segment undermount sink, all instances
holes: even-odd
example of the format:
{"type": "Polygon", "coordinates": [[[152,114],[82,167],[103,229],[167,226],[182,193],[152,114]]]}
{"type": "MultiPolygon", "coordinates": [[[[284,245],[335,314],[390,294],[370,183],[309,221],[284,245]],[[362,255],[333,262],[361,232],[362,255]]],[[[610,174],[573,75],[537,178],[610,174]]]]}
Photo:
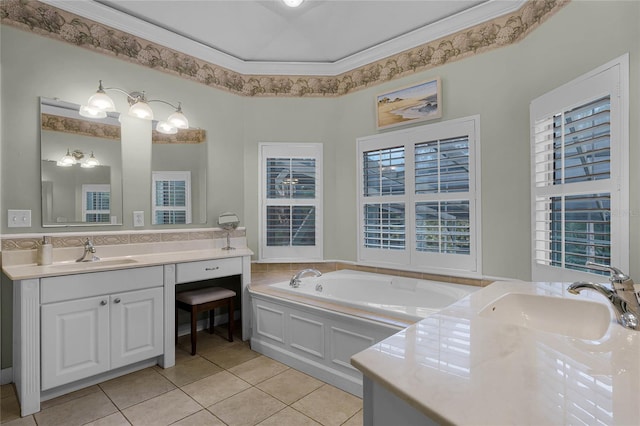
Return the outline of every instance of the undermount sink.
{"type": "Polygon", "coordinates": [[[98,267],[121,266],[139,262],[135,259],[131,258],[114,258],[110,259],[101,259],[96,261],[78,262],[73,261],[69,262],[65,262],[55,263],[47,267],[51,268],[70,270],[85,270],[94,268],[98,267]]]}
{"type": "Polygon", "coordinates": [[[604,336],[610,324],[612,316],[607,306],[601,303],[557,297],[514,293],[508,293],[494,301],[480,311],[479,316],[492,319],[506,323],[540,331],[558,334],[581,339],[596,340],[604,336]]]}

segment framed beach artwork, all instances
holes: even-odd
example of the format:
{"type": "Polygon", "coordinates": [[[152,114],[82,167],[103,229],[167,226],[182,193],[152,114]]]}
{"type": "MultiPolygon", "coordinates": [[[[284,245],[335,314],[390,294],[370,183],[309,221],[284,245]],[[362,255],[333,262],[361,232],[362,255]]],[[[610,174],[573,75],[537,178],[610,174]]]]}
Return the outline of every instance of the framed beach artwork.
{"type": "Polygon", "coordinates": [[[440,118],[442,116],[441,93],[441,82],[439,76],[433,79],[389,92],[383,93],[376,96],[376,102],[377,128],[381,129],[401,125],[440,118]]]}

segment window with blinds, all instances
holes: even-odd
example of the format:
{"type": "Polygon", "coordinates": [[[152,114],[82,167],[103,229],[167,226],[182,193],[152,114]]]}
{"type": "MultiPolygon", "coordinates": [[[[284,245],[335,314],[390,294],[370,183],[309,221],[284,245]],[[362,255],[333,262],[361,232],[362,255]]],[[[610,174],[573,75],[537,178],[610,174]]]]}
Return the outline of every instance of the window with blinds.
{"type": "Polygon", "coordinates": [[[190,171],[153,171],[152,176],[152,224],[186,224],[191,223],[191,175],[190,171]]]}
{"type": "Polygon", "coordinates": [[[564,270],[604,274],[586,267],[587,261],[625,268],[626,235],[628,228],[628,218],[614,212],[627,212],[627,182],[622,180],[626,169],[624,160],[628,155],[628,143],[621,138],[620,98],[617,94],[620,75],[616,64],[585,76],[533,101],[531,105],[532,123],[532,221],[533,233],[534,279],[552,279],[552,268],[560,268],[564,270]]]}
{"type": "Polygon", "coordinates": [[[322,146],[318,144],[275,144],[262,143],[260,147],[261,202],[262,206],[260,256],[261,260],[308,259],[320,259],[322,255],[320,224],[321,210],[321,160],[322,146]]]}
{"type": "Polygon", "coordinates": [[[110,223],[110,185],[100,184],[86,184],[82,186],[82,194],[83,200],[82,205],[84,221],[88,223],[110,223]]]}
{"type": "Polygon", "coordinates": [[[474,153],[479,143],[476,133],[479,117],[472,117],[358,139],[360,155],[360,209],[361,231],[359,235],[359,261],[411,264],[422,269],[457,269],[467,271],[479,271],[478,254],[477,202],[476,181],[479,175],[478,161],[474,153]]]}

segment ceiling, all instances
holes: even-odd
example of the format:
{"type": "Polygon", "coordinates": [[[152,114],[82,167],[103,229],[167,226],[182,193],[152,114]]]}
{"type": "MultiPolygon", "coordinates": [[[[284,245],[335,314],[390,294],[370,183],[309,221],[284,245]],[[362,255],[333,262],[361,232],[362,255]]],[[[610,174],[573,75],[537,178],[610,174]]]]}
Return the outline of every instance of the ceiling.
{"type": "Polygon", "coordinates": [[[305,0],[299,8],[289,8],[280,0],[43,0],[47,3],[102,23],[242,73],[260,73],[337,74],[416,46],[519,8],[525,0],[305,0]]]}

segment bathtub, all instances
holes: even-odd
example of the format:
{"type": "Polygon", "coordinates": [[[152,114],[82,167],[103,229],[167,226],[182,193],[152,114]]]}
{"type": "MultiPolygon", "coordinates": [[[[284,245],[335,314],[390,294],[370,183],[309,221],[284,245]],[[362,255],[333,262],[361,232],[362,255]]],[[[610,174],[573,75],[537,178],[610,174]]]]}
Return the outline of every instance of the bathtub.
{"type": "Polygon", "coordinates": [[[249,290],[252,314],[251,347],[258,352],[358,396],[362,396],[362,374],[350,364],[351,356],[402,330],[407,326],[454,303],[479,288],[477,287],[346,270],[326,273],[319,277],[304,277],[299,288],[291,288],[288,281],[270,285],[258,286],[249,290]]]}
{"type": "Polygon", "coordinates": [[[478,287],[415,279],[389,275],[378,274],[347,270],[326,273],[319,277],[303,277],[298,288],[291,287],[288,281],[270,285],[272,288],[292,294],[391,316],[415,322],[432,314],[479,289],[478,287]]]}

